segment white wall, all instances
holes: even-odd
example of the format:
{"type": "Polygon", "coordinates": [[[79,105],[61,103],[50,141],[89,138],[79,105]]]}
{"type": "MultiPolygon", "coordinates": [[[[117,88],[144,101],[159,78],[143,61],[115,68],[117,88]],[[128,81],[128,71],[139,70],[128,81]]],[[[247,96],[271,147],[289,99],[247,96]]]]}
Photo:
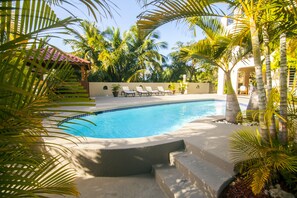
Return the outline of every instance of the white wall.
{"type": "MultiPolygon", "coordinates": [[[[243,61],[238,62],[233,69],[231,73],[231,79],[233,88],[237,94],[238,86],[238,82],[237,84],[238,78],[238,70],[241,68],[250,67],[254,65],[253,58],[248,58],[250,59],[246,59],[243,61]]],[[[219,69],[218,76],[218,87],[217,94],[222,95],[224,94],[225,76],[225,75],[222,69],[219,69]]]]}
{"type": "MultiPolygon", "coordinates": [[[[100,96],[112,96],[112,91],[111,91],[113,83],[114,84],[119,84],[122,86],[127,86],[132,90],[136,90],[136,86],[140,86],[141,84],[145,90],[145,86],[151,86],[153,90],[154,89],[157,89],[157,86],[163,86],[165,90],[169,88],[167,87],[171,84],[169,83],[140,83],[142,82],[136,83],[127,83],[109,82],[89,82],[89,92],[91,97],[100,96]],[[108,90],[103,90],[103,86],[107,86],[108,90]]],[[[210,88],[209,83],[188,83],[188,87],[187,92],[189,94],[197,94],[208,93],[210,92],[210,88]]],[[[179,93],[178,89],[179,87],[179,83],[175,83],[176,91],[176,93],[179,93]]]]}

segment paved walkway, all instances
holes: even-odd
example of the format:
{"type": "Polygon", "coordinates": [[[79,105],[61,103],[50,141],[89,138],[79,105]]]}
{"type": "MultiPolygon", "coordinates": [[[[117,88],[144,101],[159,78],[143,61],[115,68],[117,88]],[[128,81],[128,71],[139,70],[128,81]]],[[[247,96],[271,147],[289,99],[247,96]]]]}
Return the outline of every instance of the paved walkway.
{"type": "MultiPolygon", "coordinates": [[[[82,198],[133,198],[149,198],[154,197],[159,198],[163,198],[164,195],[154,180],[152,176],[148,174],[140,175],[125,177],[80,177],[77,181],[78,187],[82,198]]],[[[91,107],[76,107],[75,110],[93,111],[97,111],[117,108],[134,106],[173,102],[213,99],[225,100],[226,96],[222,96],[211,94],[201,94],[197,95],[184,95],[164,96],[142,97],[120,97],[116,98],[110,97],[99,97],[95,98],[96,102],[96,105],[91,107]]],[[[218,131],[224,131],[225,131],[222,123],[219,130],[217,127],[212,130],[205,122],[201,125],[202,122],[196,122],[200,124],[201,128],[196,124],[193,129],[193,123],[191,124],[191,133],[200,129],[205,132],[200,132],[203,136],[203,138],[196,136],[191,137],[190,133],[186,138],[199,144],[204,144],[205,148],[210,150],[214,148],[213,145],[219,145],[219,149],[226,152],[228,148],[227,144],[222,143],[227,141],[226,138],[229,135],[218,136],[218,131]],[[211,143],[211,145],[205,143],[207,142],[211,143]],[[221,142],[216,142],[217,139],[221,142]],[[203,141],[208,140],[210,141],[203,141]]],[[[140,142],[137,138],[132,141],[128,140],[121,140],[121,143],[117,143],[117,146],[124,146],[128,144],[130,145],[134,143],[140,144],[142,141],[146,141],[149,139],[141,139],[140,142]]],[[[239,96],[239,103],[247,104],[248,100],[248,96],[239,96]]],[[[114,147],[113,143],[111,142],[102,141],[101,147],[114,147]]],[[[88,143],[87,146],[98,146],[98,142],[95,144],[90,144],[94,139],[88,143]]],[[[231,126],[226,126],[226,129],[233,130],[231,126]]],[[[87,144],[82,144],[78,146],[84,147],[87,144]]],[[[184,130],[189,130],[186,126],[184,130]]],[[[68,109],[71,107],[67,107],[64,109],[68,109]]]]}

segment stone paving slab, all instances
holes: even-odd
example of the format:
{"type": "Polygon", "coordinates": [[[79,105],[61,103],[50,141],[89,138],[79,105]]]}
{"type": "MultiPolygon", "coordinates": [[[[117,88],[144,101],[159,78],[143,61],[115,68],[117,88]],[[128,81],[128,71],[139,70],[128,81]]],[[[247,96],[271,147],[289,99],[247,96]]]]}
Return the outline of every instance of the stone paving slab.
{"type": "MultiPolygon", "coordinates": [[[[165,197],[151,175],[135,175],[137,176],[123,177],[109,177],[79,178],[77,181],[79,190],[82,198],[95,197],[114,198],[153,197],[160,198],[165,197]]],[[[71,109],[87,111],[98,111],[126,107],[166,103],[171,103],[184,101],[188,101],[212,99],[224,100],[227,96],[223,96],[214,94],[198,94],[194,95],[182,95],[164,96],[142,97],[121,97],[117,98],[109,97],[95,97],[95,105],[91,107],[66,107],[63,109],[71,109]]],[[[180,133],[173,133],[165,137],[168,138],[187,138],[199,144],[204,144],[204,148],[211,150],[215,147],[221,151],[215,154],[221,155],[226,153],[228,149],[228,143],[226,146],[226,138],[230,131],[227,131],[229,127],[227,126],[217,126],[216,124],[202,123],[198,125],[194,123],[189,123],[189,125],[183,129],[184,135],[180,135],[180,133]],[[219,135],[220,133],[226,131],[227,134],[219,135]],[[216,146],[216,139],[218,144],[216,146]]],[[[126,139],[116,141],[116,147],[121,146],[126,147],[126,145],[141,144],[147,141],[159,140],[158,136],[157,138],[134,139],[130,140],[126,139]]],[[[239,103],[248,104],[248,96],[239,96],[239,103]]],[[[103,141],[106,144],[102,147],[112,147],[114,146],[112,142],[103,141]]],[[[87,143],[93,146],[92,143],[95,139],[90,139],[87,143]]],[[[86,145],[86,143],[79,145],[80,146],[86,145]]],[[[96,145],[99,145],[96,140],[96,145]]]]}
{"type": "MultiPolygon", "coordinates": [[[[123,177],[104,177],[82,178],[78,178],[76,182],[80,194],[79,198],[166,198],[163,192],[155,181],[154,177],[150,174],[144,174],[140,175],[131,176],[123,177]]],[[[69,198],[73,196],[48,196],[54,198],[69,198]]]]}

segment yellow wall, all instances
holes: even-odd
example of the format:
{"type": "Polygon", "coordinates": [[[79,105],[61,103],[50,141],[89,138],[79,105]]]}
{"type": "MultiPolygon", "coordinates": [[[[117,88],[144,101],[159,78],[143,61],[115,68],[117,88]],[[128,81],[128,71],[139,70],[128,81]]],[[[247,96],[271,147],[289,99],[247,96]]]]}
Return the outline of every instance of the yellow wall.
{"type": "MultiPolygon", "coordinates": [[[[119,84],[122,86],[127,86],[132,90],[136,90],[136,86],[138,86],[142,85],[145,91],[145,86],[151,86],[153,90],[158,88],[156,87],[159,86],[163,86],[165,90],[169,88],[167,87],[171,84],[169,83],[126,83],[108,82],[89,82],[89,92],[91,97],[100,96],[112,96],[112,92],[111,89],[113,84],[119,84]],[[108,87],[108,90],[103,90],[104,85],[108,87]]],[[[209,93],[209,83],[188,83],[188,87],[187,92],[189,94],[196,94],[209,93]]],[[[176,93],[179,93],[178,86],[179,88],[179,83],[175,83],[176,87],[176,93]]]]}

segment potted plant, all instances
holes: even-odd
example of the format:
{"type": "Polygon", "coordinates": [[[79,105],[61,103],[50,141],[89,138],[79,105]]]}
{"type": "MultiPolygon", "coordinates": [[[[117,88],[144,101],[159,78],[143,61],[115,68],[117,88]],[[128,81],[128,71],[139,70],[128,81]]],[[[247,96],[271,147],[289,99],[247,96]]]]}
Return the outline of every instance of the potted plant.
{"type": "Polygon", "coordinates": [[[179,90],[181,93],[182,94],[184,94],[187,88],[187,83],[181,82],[180,81],[179,90]]]}
{"type": "Polygon", "coordinates": [[[118,97],[119,91],[121,87],[120,84],[113,84],[112,87],[112,92],[114,97],[118,97]]]}
{"type": "Polygon", "coordinates": [[[174,95],[176,91],[175,83],[170,82],[170,85],[168,86],[169,90],[171,90],[174,95]]]}

